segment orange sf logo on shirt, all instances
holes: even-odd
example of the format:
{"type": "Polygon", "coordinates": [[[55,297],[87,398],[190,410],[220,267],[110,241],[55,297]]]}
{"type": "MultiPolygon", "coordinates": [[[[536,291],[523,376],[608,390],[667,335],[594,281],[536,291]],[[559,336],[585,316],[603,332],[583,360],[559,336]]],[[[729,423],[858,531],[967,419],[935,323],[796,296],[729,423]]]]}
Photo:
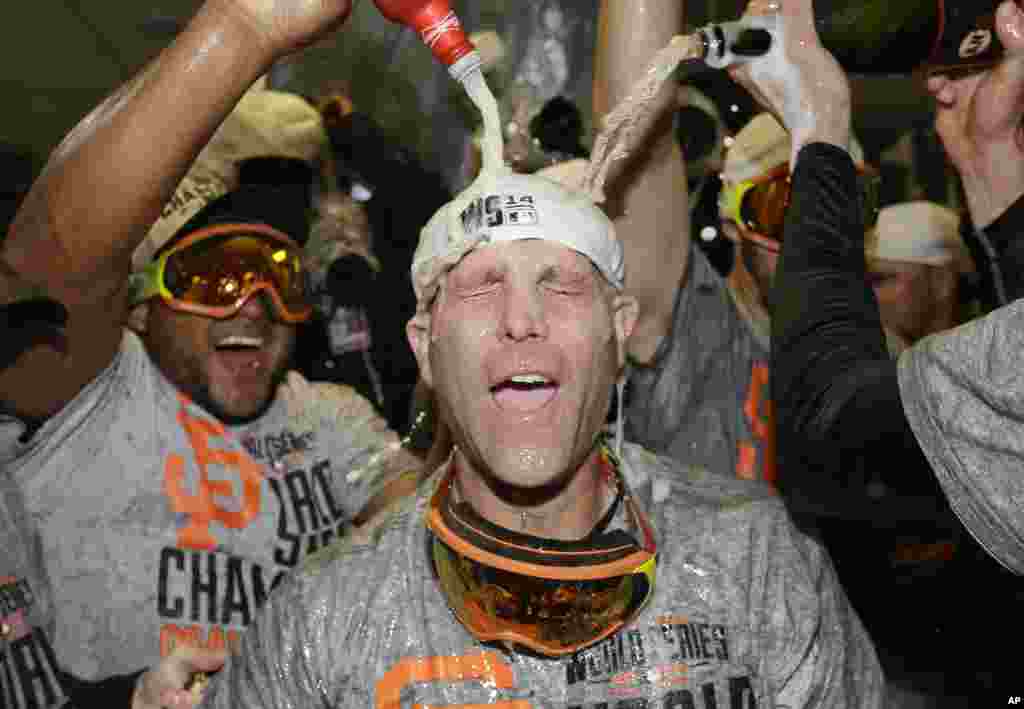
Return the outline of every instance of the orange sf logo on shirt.
{"type": "Polygon", "coordinates": [[[215,521],[230,529],[243,529],[259,515],[261,503],[261,484],[263,477],[261,468],[246,452],[239,448],[234,450],[214,447],[211,438],[227,439],[230,435],[222,424],[214,420],[192,416],[188,411],[189,399],[183,395],[179,395],[182,404],[177,417],[187,436],[193,451],[198,472],[194,492],[186,485],[186,463],[182,456],[171,452],[166,459],[164,489],[176,513],[187,515],[187,523],[179,528],[177,544],[180,548],[214,550],[217,544],[209,526],[215,521]],[[237,473],[237,480],[210,479],[210,466],[219,466],[237,473]],[[228,509],[218,504],[218,498],[238,499],[237,509],[228,509]]]}
{"type": "MultiPolygon", "coordinates": [[[[495,652],[484,651],[462,656],[437,656],[417,658],[404,658],[384,674],[376,684],[376,709],[399,709],[403,706],[402,693],[414,685],[425,683],[482,682],[499,690],[514,688],[514,676],[511,667],[495,652]]],[[[531,709],[529,701],[512,699],[492,702],[486,705],[490,709],[531,709]]],[[[474,705],[459,705],[465,707],[474,705]]]]}

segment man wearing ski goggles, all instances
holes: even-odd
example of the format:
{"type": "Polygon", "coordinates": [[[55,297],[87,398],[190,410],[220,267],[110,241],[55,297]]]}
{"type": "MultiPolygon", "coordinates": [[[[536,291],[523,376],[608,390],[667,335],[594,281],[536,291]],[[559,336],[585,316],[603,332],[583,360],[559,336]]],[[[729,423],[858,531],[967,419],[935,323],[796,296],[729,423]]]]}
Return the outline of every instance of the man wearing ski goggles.
{"type": "Polygon", "coordinates": [[[212,708],[258,704],[269,695],[278,705],[307,706],[340,695],[350,706],[583,706],[625,701],[656,705],[724,706],[728,701],[773,706],[871,706],[881,678],[869,641],[846,602],[825,556],[791,524],[781,500],[765,488],[650,453],[605,429],[613,392],[624,376],[626,343],[636,319],[637,301],[624,291],[625,255],[610,220],[588,195],[539,176],[495,172],[485,190],[463,194],[440,210],[422,231],[411,271],[418,307],[406,330],[424,381],[432,388],[455,447],[447,461],[370,534],[361,533],[310,562],[279,588],[238,654],[213,686],[212,708]]]}
{"type": "Polygon", "coordinates": [[[138,265],[128,280],[133,329],[145,333],[153,357],[172,381],[195,401],[225,421],[248,421],[265,409],[286,372],[294,350],[297,325],[311,318],[301,248],[295,239],[304,237],[306,222],[302,206],[284,198],[282,191],[263,185],[244,185],[211,201],[183,225],[152,257],[138,265]]]}
{"type": "MultiPolygon", "coordinates": [[[[863,151],[855,137],[851,143],[851,153],[858,172],[859,197],[866,231],[865,246],[867,274],[880,310],[890,353],[894,356],[928,333],[954,325],[957,271],[970,269],[952,254],[963,248],[948,215],[936,213],[935,206],[909,202],[879,210],[880,178],[876,170],[864,162],[863,151]],[[890,218],[879,220],[886,211],[890,218]]],[[[769,325],[767,302],[776,269],[790,197],[789,135],[772,115],[765,113],[756,116],[736,135],[726,154],[718,203],[723,233],[735,243],[734,267],[727,279],[739,309],[767,344],[769,325]]]]}
{"type": "MultiPolygon", "coordinates": [[[[733,267],[727,277],[729,289],[739,312],[764,347],[768,348],[770,327],[767,299],[771,289],[785,227],[786,215],[791,195],[789,163],[791,141],[788,134],[772,115],[762,112],[749,121],[733,138],[726,152],[721,178],[722,185],[718,200],[721,231],[734,245],[733,267]]],[[[878,221],[880,178],[878,172],[864,161],[863,150],[855,137],[851,144],[851,153],[858,168],[860,199],[866,228],[871,230],[878,221]]],[[[886,313],[887,303],[878,293],[882,311],[886,313]]]]}

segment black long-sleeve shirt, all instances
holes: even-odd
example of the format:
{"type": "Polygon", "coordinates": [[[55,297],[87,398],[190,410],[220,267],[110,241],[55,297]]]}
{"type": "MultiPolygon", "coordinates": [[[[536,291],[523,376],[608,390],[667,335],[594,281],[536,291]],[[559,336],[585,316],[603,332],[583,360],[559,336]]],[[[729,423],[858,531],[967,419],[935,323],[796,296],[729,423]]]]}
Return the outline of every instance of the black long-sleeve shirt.
{"type": "MultiPolygon", "coordinates": [[[[800,150],[793,174],[793,195],[772,295],[772,389],[776,416],[780,489],[795,508],[818,514],[821,533],[853,602],[877,644],[888,674],[926,672],[921,689],[949,697],[958,694],[974,699],[992,676],[1014,678],[1018,670],[978,634],[978,626],[1015,624],[1017,580],[984,552],[962,529],[910,427],[901,400],[896,364],[887,351],[877,302],[865,278],[864,231],[855,168],[846,152],[828,144],[811,144],[800,150]],[[947,537],[955,541],[955,555],[947,562],[902,566],[893,563],[893,549],[902,538],[917,541],[947,537]],[[872,499],[863,486],[865,471],[881,479],[891,494],[872,499]],[[966,613],[964,603],[978,594],[984,588],[984,602],[966,613]]],[[[965,237],[980,273],[981,300],[989,309],[1024,294],[1024,240],[1016,238],[1024,224],[1024,198],[983,231],[966,229],[965,237]]]]}

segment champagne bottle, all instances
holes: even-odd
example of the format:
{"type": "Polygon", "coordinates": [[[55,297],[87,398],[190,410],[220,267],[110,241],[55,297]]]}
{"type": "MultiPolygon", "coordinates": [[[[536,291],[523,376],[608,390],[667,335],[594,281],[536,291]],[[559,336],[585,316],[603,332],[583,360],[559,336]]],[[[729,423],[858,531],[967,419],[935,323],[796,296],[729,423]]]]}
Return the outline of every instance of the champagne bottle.
{"type": "MultiPolygon", "coordinates": [[[[921,69],[929,73],[963,72],[989,67],[998,62],[1004,51],[994,28],[995,12],[1001,0],[813,0],[815,20],[821,42],[836,58],[846,71],[857,74],[905,74],[921,69]]],[[[710,25],[700,30],[705,46],[706,62],[713,66],[724,66],[746,57],[762,54],[771,45],[766,36],[771,27],[771,19],[750,17],[734,22],[710,25]]]]}

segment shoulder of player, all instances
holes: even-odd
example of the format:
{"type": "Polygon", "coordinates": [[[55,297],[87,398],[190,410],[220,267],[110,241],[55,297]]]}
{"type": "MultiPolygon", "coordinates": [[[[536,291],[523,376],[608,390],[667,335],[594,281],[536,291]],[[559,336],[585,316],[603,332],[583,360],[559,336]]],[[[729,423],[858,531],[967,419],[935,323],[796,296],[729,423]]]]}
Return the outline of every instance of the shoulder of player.
{"type": "Polygon", "coordinates": [[[698,514],[704,517],[714,514],[745,514],[760,517],[786,514],[783,500],[764,482],[741,479],[729,474],[714,472],[700,465],[684,463],[674,458],[656,453],[636,444],[627,444],[624,449],[627,479],[632,486],[649,485],[651,500],[656,507],[664,508],[664,513],[675,516],[684,512],[690,516],[698,514]]]}
{"type": "Polygon", "coordinates": [[[342,421],[348,424],[365,423],[386,429],[386,422],[376,411],[371,403],[351,387],[342,384],[320,381],[310,382],[297,371],[291,370],[279,387],[277,394],[285,402],[289,419],[306,421],[311,427],[326,426],[342,421]]]}
{"type": "Polygon", "coordinates": [[[146,380],[148,372],[161,376],[146,354],[143,343],[135,333],[125,329],[117,352],[111,362],[94,377],[54,414],[30,426],[28,421],[8,412],[0,413],[0,459],[9,463],[16,460],[23,464],[46,459],[65,448],[73,440],[100,440],[104,438],[104,431],[118,419],[136,415],[129,408],[134,405],[152,406],[151,388],[146,380]],[[28,440],[20,440],[20,436],[31,428],[32,432],[28,440]]]}
{"type": "Polygon", "coordinates": [[[405,573],[408,565],[407,558],[421,524],[423,513],[421,495],[413,495],[389,507],[359,527],[350,527],[342,536],[321,550],[307,557],[296,572],[299,582],[315,593],[353,592],[368,591],[383,584],[389,576],[405,573]]]}

